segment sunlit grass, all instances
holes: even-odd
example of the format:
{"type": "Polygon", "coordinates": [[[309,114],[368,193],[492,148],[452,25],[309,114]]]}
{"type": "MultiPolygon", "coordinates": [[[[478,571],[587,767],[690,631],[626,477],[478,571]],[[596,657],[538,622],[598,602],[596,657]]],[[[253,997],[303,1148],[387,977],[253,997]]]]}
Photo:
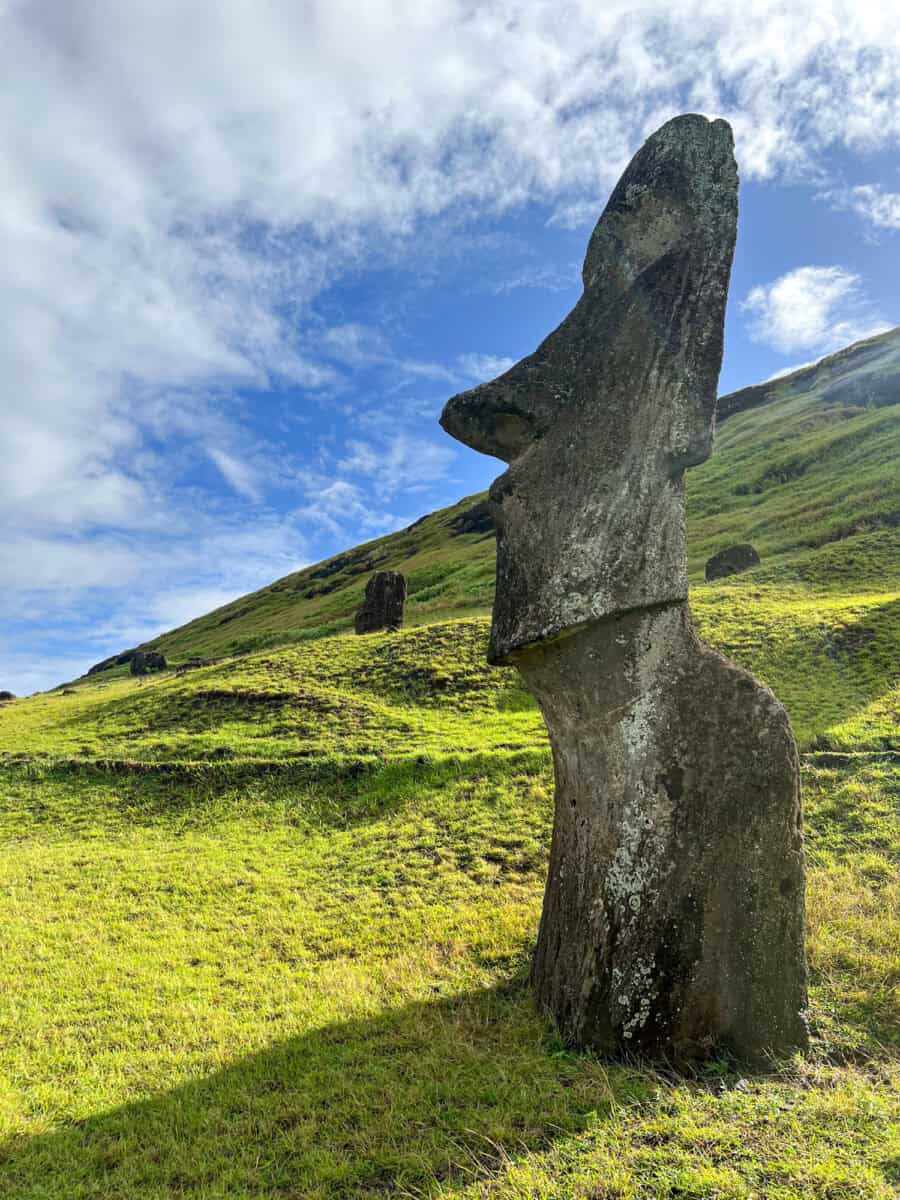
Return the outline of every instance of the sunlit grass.
{"type": "Polygon", "coordinates": [[[883,764],[807,771],[814,1049],[775,1075],[744,1078],[724,1061],[711,1061],[695,1080],[567,1053],[533,1009],[524,980],[540,907],[551,814],[551,773],[545,754],[528,761],[416,764],[386,780],[379,774],[336,778],[325,792],[286,773],[241,778],[231,764],[181,773],[52,770],[28,764],[7,771],[3,876],[4,972],[0,986],[3,1150],[0,1154],[0,1193],[11,1197],[320,1196],[432,1195],[585,1197],[587,1182],[611,1195],[887,1197],[892,1194],[891,1122],[897,1120],[898,1024],[897,774],[883,764]]]}
{"type": "Polygon", "coordinates": [[[603,1062],[567,1051],[532,1006],[526,976],[539,918],[552,816],[552,767],[543,723],[516,674],[485,665],[494,548],[492,538],[450,537],[449,522],[468,500],[315,579],[310,569],[159,640],[175,664],[197,653],[223,657],[208,668],[133,680],[123,668],[0,708],[0,939],[0,1195],[15,1200],[319,1200],[394,1196],[494,1200],[888,1200],[900,1185],[900,945],[898,705],[900,701],[900,544],[885,516],[897,500],[897,473],[884,467],[896,428],[890,413],[834,412],[822,423],[798,402],[777,423],[765,409],[725,425],[722,455],[691,475],[693,609],[704,637],[768,682],[787,706],[804,754],[812,1051],[753,1076],[722,1056],[687,1077],[658,1064],[603,1062]],[[372,560],[387,549],[411,578],[410,629],[358,639],[345,632],[372,560]],[[701,581],[704,555],[752,534],[764,556],[759,569],[709,586],[701,581]]]}

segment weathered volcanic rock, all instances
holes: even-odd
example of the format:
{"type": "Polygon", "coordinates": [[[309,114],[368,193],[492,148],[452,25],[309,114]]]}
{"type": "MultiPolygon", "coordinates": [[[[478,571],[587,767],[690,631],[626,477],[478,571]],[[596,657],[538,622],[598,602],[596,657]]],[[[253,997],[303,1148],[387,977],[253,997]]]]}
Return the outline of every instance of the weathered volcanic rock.
{"type": "Polygon", "coordinates": [[[167,669],[167,662],[165,656],[159,652],[151,651],[135,651],[130,658],[130,673],[135,676],[142,675],[167,669]]]}
{"type": "Polygon", "coordinates": [[[710,581],[736,574],[747,570],[760,564],[760,558],[754,547],[748,543],[734,545],[718,552],[707,560],[705,567],[705,579],[710,581]]]}
{"type": "Polygon", "coordinates": [[[805,1044],[804,878],[796,749],[785,712],[767,688],[699,642],[688,611],[683,472],[711,453],[725,306],[737,221],[737,176],[729,125],[690,114],[667,123],[637,153],[614,191],[587,247],[583,298],[537,351],[494,381],[449,400],[440,422],[454,437],[510,464],[488,493],[498,535],[497,584],[489,658],[518,667],[542,708],[553,747],[557,791],[551,861],[532,978],[538,999],[572,1045],[678,1056],[707,1055],[721,1045],[752,1061],[805,1044]]]}
{"type": "Polygon", "coordinates": [[[539,1003],[555,1016],[565,1040],[610,1052],[623,1047],[680,1057],[707,1057],[722,1045],[752,1060],[805,1042],[804,879],[797,752],[785,711],[769,690],[698,640],[685,601],[603,619],[580,632],[535,648],[522,657],[520,667],[548,722],[556,768],[556,820],[543,916],[533,973],[539,1003]]]}
{"type": "Polygon", "coordinates": [[[499,663],[516,650],[610,613],[687,598],[683,470],[709,457],[723,340],[723,317],[736,230],[737,178],[729,126],[690,115],[668,123],[650,138],[628,166],[590,240],[583,269],[584,293],[570,314],[533,354],[493,381],[451,399],[440,422],[453,437],[511,464],[489,491],[499,535],[497,581],[490,658],[499,663]]]}
{"type": "Polygon", "coordinates": [[[458,536],[466,534],[476,534],[487,535],[495,532],[495,525],[489,501],[482,501],[454,517],[449,523],[453,531],[453,536],[458,536]]]}
{"type": "Polygon", "coordinates": [[[384,630],[395,631],[401,629],[403,622],[406,597],[406,579],[401,573],[389,571],[379,571],[372,575],[367,584],[363,606],[357,612],[355,618],[355,633],[362,634],[384,630]]]}
{"type": "Polygon", "coordinates": [[[93,675],[112,668],[117,664],[117,655],[113,655],[91,666],[87,671],[87,675],[93,675]]]}

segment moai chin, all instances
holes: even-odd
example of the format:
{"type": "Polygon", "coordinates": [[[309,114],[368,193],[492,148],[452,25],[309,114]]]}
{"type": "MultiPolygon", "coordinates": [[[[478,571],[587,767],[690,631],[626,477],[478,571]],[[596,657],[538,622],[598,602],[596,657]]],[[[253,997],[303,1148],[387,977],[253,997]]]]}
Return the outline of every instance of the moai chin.
{"type": "Polygon", "coordinates": [[[534,353],[494,381],[450,399],[440,421],[451,436],[510,465],[489,490],[498,536],[497,581],[489,659],[518,667],[542,708],[552,742],[556,780],[556,810],[548,880],[532,975],[538,999],[571,1045],[681,1057],[703,1056],[722,1047],[755,1062],[805,1045],[804,873],[796,748],[785,711],[767,688],[699,641],[688,610],[683,473],[711,453],[727,291],[736,232],[738,179],[728,123],[686,114],[667,123],[644,143],[621,177],[590,240],[583,270],[584,293],[571,313],[534,353]]]}

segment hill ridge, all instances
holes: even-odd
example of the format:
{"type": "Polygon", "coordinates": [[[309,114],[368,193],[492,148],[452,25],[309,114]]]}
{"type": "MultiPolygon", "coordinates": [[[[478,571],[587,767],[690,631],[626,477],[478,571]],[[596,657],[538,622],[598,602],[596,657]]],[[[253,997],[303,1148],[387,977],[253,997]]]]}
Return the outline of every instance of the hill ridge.
{"type": "MultiPolygon", "coordinates": [[[[764,560],[753,576],[764,579],[773,568],[802,580],[838,567],[834,558],[823,551],[830,544],[900,526],[900,484],[896,467],[900,452],[900,327],[850,346],[792,374],[726,395],[720,401],[716,448],[709,461],[688,473],[689,568],[693,585],[700,586],[706,557],[732,543],[751,541],[764,560]]],[[[481,492],[419,518],[404,529],[343,550],[149,640],[136,649],[162,650],[173,663],[251,652],[348,630],[370,572],[380,568],[403,571],[409,584],[408,622],[418,624],[453,616],[486,614],[491,608],[494,577],[494,537],[481,492]]],[[[855,543],[843,572],[872,570],[855,543]]],[[[119,655],[94,666],[104,674],[127,669],[119,655]]],[[[888,575],[895,578],[894,558],[888,553],[888,575]]]]}

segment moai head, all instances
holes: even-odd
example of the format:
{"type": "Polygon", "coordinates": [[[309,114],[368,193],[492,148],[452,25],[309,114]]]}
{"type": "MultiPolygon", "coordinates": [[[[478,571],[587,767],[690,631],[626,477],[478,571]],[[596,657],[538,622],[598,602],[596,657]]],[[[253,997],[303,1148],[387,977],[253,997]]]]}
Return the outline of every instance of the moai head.
{"type": "Polygon", "coordinates": [[[612,614],[687,598],[683,471],[710,456],[728,284],[736,233],[738,184],[731,129],[726,122],[689,114],[670,121],[648,139],[627,167],[592,234],[583,269],[584,294],[570,314],[534,353],[492,382],[451,398],[440,423],[454,438],[510,464],[489,490],[498,533],[497,583],[489,659],[508,662],[521,650],[612,614]]]}

